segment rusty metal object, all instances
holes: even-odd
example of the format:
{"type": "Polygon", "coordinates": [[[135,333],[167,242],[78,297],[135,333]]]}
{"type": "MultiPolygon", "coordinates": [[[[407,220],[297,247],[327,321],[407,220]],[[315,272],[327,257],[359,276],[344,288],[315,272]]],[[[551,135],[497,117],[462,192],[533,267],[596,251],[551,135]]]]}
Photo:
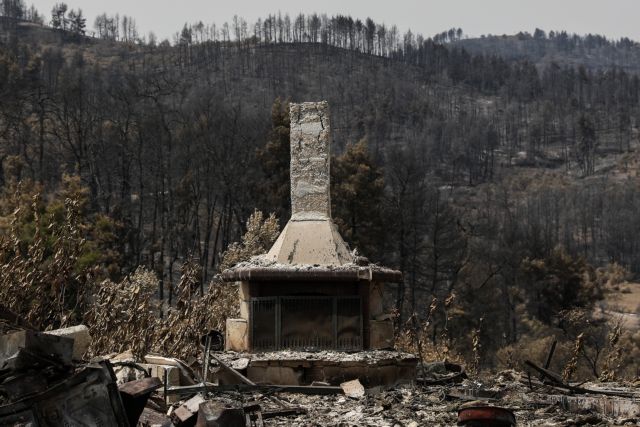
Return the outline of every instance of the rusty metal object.
{"type": "Polygon", "coordinates": [[[206,334],[202,335],[200,339],[200,344],[202,349],[205,349],[207,337],[210,339],[210,351],[224,351],[224,334],[216,330],[211,330],[206,334]]]}
{"type": "Polygon", "coordinates": [[[512,427],[516,425],[515,415],[509,410],[504,408],[492,406],[474,406],[470,407],[466,407],[458,411],[457,426],[478,427],[512,427]]]}
{"type": "Polygon", "coordinates": [[[139,419],[143,411],[152,392],[156,390],[162,386],[162,382],[157,376],[128,382],[118,387],[120,394],[130,426],[137,425],[139,419]]]}

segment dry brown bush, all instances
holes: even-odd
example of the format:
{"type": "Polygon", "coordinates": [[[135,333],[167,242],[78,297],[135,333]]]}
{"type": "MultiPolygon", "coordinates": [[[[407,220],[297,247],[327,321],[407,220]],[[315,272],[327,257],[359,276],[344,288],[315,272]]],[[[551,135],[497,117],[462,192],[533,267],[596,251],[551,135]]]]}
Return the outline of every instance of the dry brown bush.
{"type": "Polygon", "coordinates": [[[148,352],[151,346],[155,331],[161,323],[158,318],[159,308],[158,301],[155,297],[155,293],[158,288],[158,280],[154,273],[140,266],[135,272],[118,283],[114,283],[108,280],[99,285],[94,301],[85,314],[85,322],[89,325],[91,334],[93,338],[88,352],[92,355],[97,355],[130,350],[137,356],[141,356],[148,352]]]}
{"type": "MultiPolygon", "coordinates": [[[[75,198],[66,198],[64,205],[64,221],[62,226],[45,225],[41,217],[43,209],[39,194],[33,193],[30,206],[18,201],[24,201],[24,194],[15,194],[17,206],[11,217],[9,233],[0,237],[0,301],[32,325],[41,329],[48,329],[67,326],[79,320],[88,296],[87,279],[90,272],[86,269],[78,270],[76,262],[81,253],[84,242],[78,220],[79,212],[79,200],[75,198]],[[21,227],[24,217],[29,217],[33,228],[32,233],[26,239],[21,227]]],[[[16,192],[22,192],[22,186],[16,186],[16,192]]]]}
{"type": "MultiPolygon", "coordinates": [[[[94,338],[90,351],[94,355],[131,350],[138,359],[150,351],[188,360],[197,356],[200,351],[200,337],[210,330],[224,331],[226,318],[237,316],[238,306],[237,285],[224,283],[217,277],[209,284],[204,296],[199,296],[198,290],[202,268],[193,260],[188,260],[183,264],[181,279],[177,286],[175,306],[168,309],[165,317],[159,318],[160,306],[154,295],[159,282],[154,274],[142,268],[119,283],[104,282],[97,293],[95,303],[87,313],[86,318],[94,338]]],[[[240,243],[233,244],[223,256],[222,266],[227,267],[248,259],[252,256],[266,251],[277,237],[277,221],[273,215],[265,219],[261,212],[256,211],[247,221],[247,230],[240,243]]]]}
{"type": "Polygon", "coordinates": [[[450,294],[441,304],[435,296],[432,300],[425,318],[423,320],[417,313],[413,313],[396,331],[395,336],[395,348],[399,350],[415,354],[423,361],[428,362],[439,360],[444,360],[456,363],[465,364],[463,356],[452,350],[450,345],[448,331],[445,327],[442,331],[440,338],[434,341],[431,326],[434,315],[439,308],[445,310],[445,316],[448,320],[448,313],[455,298],[454,294],[450,294]]]}
{"type": "Polygon", "coordinates": [[[600,284],[609,288],[613,288],[628,281],[632,276],[630,272],[625,267],[615,262],[607,264],[606,268],[601,268],[597,269],[597,277],[600,284]]]}
{"type": "Polygon", "coordinates": [[[622,324],[619,320],[594,319],[589,311],[581,310],[570,310],[562,314],[561,328],[547,325],[535,320],[525,320],[524,324],[529,325],[516,343],[502,347],[496,353],[499,369],[506,368],[525,369],[524,360],[530,360],[540,365],[544,364],[553,341],[558,340],[550,368],[559,374],[564,372],[574,380],[596,380],[635,379],[640,372],[636,362],[640,356],[640,333],[625,332],[622,324]]]}
{"type": "Polygon", "coordinates": [[[237,287],[231,284],[224,283],[217,279],[211,282],[204,296],[196,296],[200,273],[198,264],[189,260],[183,267],[181,279],[178,287],[176,307],[170,308],[168,313],[156,330],[152,350],[159,353],[185,359],[189,359],[196,356],[200,350],[199,347],[200,337],[210,330],[224,331],[226,318],[236,317],[238,308],[237,287]]]}
{"type": "Polygon", "coordinates": [[[261,254],[266,252],[277,238],[279,234],[279,227],[277,217],[272,213],[266,220],[262,212],[256,210],[249,218],[247,222],[247,231],[243,236],[241,242],[232,243],[227,249],[222,258],[220,268],[220,272],[231,267],[240,262],[249,260],[253,256],[261,254]]]}

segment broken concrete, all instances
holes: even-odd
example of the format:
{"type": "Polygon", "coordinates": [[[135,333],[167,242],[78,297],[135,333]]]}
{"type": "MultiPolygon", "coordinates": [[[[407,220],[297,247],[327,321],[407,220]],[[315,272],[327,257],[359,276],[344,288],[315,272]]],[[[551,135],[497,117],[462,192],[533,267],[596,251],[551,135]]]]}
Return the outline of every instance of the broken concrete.
{"type": "Polygon", "coordinates": [[[74,340],[68,337],[51,335],[47,333],[43,333],[30,330],[22,330],[0,336],[0,368],[8,359],[17,354],[20,349],[23,349],[30,353],[42,354],[55,359],[62,364],[70,364],[73,358],[74,340]]]}
{"type": "Polygon", "coordinates": [[[206,401],[202,396],[198,394],[183,403],[171,414],[171,418],[176,426],[180,427],[187,426],[191,426],[195,425],[197,418],[200,405],[206,401]]]}
{"type": "Polygon", "coordinates": [[[260,384],[295,385],[308,385],[314,382],[325,382],[332,385],[338,385],[346,381],[357,379],[369,387],[382,385],[387,386],[413,382],[416,377],[417,358],[411,354],[392,351],[366,351],[351,353],[332,351],[309,352],[293,351],[274,352],[253,354],[226,352],[218,356],[227,364],[232,366],[237,359],[249,360],[247,364],[247,377],[254,382],[260,384]]]}
{"type": "Polygon", "coordinates": [[[347,397],[355,398],[359,398],[364,397],[365,393],[365,389],[358,379],[348,381],[340,384],[340,386],[347,397]]]}
{"type": "Polygon", "coordinates": [[[81,360],[89,347],[91,340],[88,327],[84,325],[78,325],[70,327],[45,332],[46,334],[70,338],[74,339],[73,350],[73,355],[72,353],[73,360],[81,360]]]}

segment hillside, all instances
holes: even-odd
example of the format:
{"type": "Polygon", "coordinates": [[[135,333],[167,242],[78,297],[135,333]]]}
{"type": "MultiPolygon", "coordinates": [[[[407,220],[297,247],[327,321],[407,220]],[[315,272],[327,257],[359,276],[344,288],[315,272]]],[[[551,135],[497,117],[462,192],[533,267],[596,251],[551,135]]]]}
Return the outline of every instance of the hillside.
{"type": "Polygon", "coordinates": [[[491,35],[478,38],[468,38],[459,40],[454,43],[474,54],[496,55],[509,60],[527,60],[536,63],[541,69],[553,63],[563,66],[576,67],[584,66],[587,70],[598,71],[606,71],[614,68],[618,68],[630,73],[638,73],[640,69],[640,44],[627,38],[614,41],[599,35],[590,34],[585,36],[581,36],[560,31],[552,31],[548,34],[541,30],[536,30],[535,34],[521,33],[514,35],[491,35]]]}
{"type": "Polygon", "coordinates": [[[282,225],[288,217],[288,115],[285,101],[326,100],[330,103],[333,138],[333,212],[344,236],[360,253],[401,270],[405,278],[388,299],[398,309],[400,325],[415,314],[424,320],[430,301],[437,301],[429,332],[432,343],[446,341],[454,348],[469,348],[463,341],[485,321],[493,330],[482,332],[489,364],[498,364],[497,349],[513,351],[518,340],[560,334],[568,342],[576,336],[559,317],[575,309],[589,311],[603,296],[603,284],[610,282],[610,265],[624,266],[632,277],[640,272],[640,247],[635,238],[640,230],[639,150],[640,80],[630,58],[627,69],[609,68],[601,58],[591,64],[588,54],[566,55],[561,67],[525,43],[500,56],[475,53],[470,40],[446,44],[417,38],[390,38],[374,23],[351,31],[348,18],[334,17],[315,28],[312,17],[301,21],[308,36],[262,34],[231,39],[195,37],[197,30],[186,26],[175,45],[73,37],[44,27],[25,26],[6,28],[0,47],[0,151],[4,197],[0,206],[4,233],[16,231],[14,212],[19,212],[19,230],[29,244],[40,221],[60,221],[68,194],[81,195],[83,226],[94,250],[81,260],[96,269],[86,276],[119,280],[142,265],[160,277],[158,296],[171,306],[186,261],[195,261],[203,271],[194,286],[203,289],[220,269],[223,251],[244,233],[246,220],[255,209],[277,213],[282,225]]]}
{"type": "MultiPolygon", "coordinates": [[[[43,174],[55,182],[59,169],[93,174],[87,181],[100,208],[110,212],[118,198],[102,184],[136,176],[134,183],[156,173],[146,169],[155,164],[167,164],[163,172],[179,183],[186,169],[192,167],[191,150],[211,140],[207,132],[222,132],[221,138],[234,146],[233,151],[225,151],[226,164],[253,164],[252,151],[263,145],[273,99],[327,99],[333,109],[335,152],[342,152],[347,144],[366,138],[372,155],[388,176],[399,173],[394,168],[414,168],[415,179],[462,188],[487,183],[490,187],[514,179],[534,186],[550,180],[585,187],[607,178],[607,185],[624,185],[625,179],[611,179],[622,168],[624,177],[635,176],[633,159],[638,139],[636,124],[640,86],[638,76],[617,71],[586,76],[571,68],[561,69],[538,63],[539,72],[517,59],[506,62],[469,54],[444,45],[430,44],[383,57],[321,43],[239,43],[226,45],[220,42],[185,43],[175,46],[143,46],[91,39],[59,38],[59,32],[40,27],[22,26],[20,37],[30,48],[15,58],[26,64],[29,55],[39,61],[42,88],[46,93],[52,127],[59,120],[76,119],[56,114],[59,107],[80,113],[75,133],[63,135],[54,129],[43,133],[40,143],[56,149],[55,160],[46,149],[38,166],[32,156],[28,159],[31,177],[43,174]],[[116,134],[134,123],[136,135],[111,142],[119,149],[104,151],[110,137],[93,125],[107,119],[116,134]],[[148,136],[171,144],[172,162],[152,158],[159,154],[143,142],[148,136]],[[204,112],[214,129],[198,129],[188,125],[204,112]],[[140,156],[123,170],[115,165],[126,155],[140,156]],[[136,137],[141,149],[130,153],[136,137]],[[190,138],[192,149],[184,145],[182,139],[190,138]],[[73,98],[79,89],[87,98],[73,98]],[[128,106],[125,117],[120,107],[128,106]]],[[[256,206],[248,188],[233,196],[239,222],[256,206]]],[[[20,145],[19,129],[7,125],[5,137],[14,136],[5,147],[4,156],[31,150],[20,145]]],[[[601,246],[584,250],[600,262],[611,256],[601,246]]],[[[536,50],[523,43],[521,55],[536,61],[536,50]]],[[[566,238],[563,245],[577,249],[592,239],[576,244],[566,238]]],[[[623,253],[623,260],[636,266],[635,256],[623,253]]],[[[230,227],[222,246],[235,234],[230,227]]],[[[234,181],[233,187],[248,185],[234,181]]],[[[387,179],[390,194],[395,191],[387,179]]],[[[139,193],[134,184],[130,192],[139,193]]]]}

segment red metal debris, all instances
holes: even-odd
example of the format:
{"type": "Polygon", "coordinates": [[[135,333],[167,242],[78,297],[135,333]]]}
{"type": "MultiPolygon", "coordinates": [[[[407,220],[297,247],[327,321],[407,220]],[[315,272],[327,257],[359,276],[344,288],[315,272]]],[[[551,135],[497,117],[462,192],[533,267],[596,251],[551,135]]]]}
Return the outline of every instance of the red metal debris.
{"type": "Polygon", "coordinates": [[[472,407],[466,407],[458,411],[458,419],[457,426],[478,427],[512,427],[516,425],[515,415],[509,410],[504,408],[492,406],[476,406],[472,407]]]}

